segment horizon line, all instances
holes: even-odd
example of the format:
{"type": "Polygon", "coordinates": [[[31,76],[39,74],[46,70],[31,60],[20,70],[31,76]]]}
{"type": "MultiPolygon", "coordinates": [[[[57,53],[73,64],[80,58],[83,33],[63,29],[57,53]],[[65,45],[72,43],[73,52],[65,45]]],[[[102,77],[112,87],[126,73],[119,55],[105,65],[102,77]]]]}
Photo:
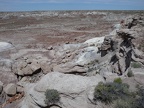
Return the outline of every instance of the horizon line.
{"type": "Polygon", "coordinates": [[[122,9],[124,10],[120,9],[114,9],[116,10],[112,9],[107,9],[109,10],[103,9],[70,9],[66,10],[64,9],[60,9],[58,10],[25,10],[27,11],[23,10],[18,10],[14,11],[16,10],[6,11],[0,11],[1,12],[37,12],[46,11],[44,12],[49,11],[144,11],[144,10],[134,9],[122,9]]]}

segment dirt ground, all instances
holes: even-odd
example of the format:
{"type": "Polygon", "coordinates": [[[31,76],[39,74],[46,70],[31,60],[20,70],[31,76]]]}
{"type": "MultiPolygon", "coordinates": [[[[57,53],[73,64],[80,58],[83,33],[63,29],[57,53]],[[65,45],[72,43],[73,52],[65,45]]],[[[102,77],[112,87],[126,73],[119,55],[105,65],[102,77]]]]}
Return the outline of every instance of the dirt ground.
{"type": "Polygon", "coordinates": [[[96,37],[107,35],[112,31],[112,25],[113,25],[119,22],[127,16],[128,14],[135,13],[135,12],[117,11],[48,11],[40,12],[34,11],[36,12],[4,12],[6,13],[2,12],[0,14],[0,41],[10,42],[16,47],[19,49],[28,48],[35,48],[48,47],[49,45],[65,43],[73,43],[82,42],[86,40],[91,38],[96,37]]]}

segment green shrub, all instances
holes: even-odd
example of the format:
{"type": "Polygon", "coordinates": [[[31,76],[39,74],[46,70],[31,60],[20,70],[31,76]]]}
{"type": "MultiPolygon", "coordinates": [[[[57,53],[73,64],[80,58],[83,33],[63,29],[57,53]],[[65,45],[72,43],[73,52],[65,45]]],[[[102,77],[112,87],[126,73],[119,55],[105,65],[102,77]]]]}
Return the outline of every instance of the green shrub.
{"type": "Polygon", "coordinates": [[[137,94],[135,93],[131,93],[130,97],[126,97],[126,98],[122,100],[122,99],[117,100],[115,104],[114,108],[144,108],[144,89],[140,88],[138,88],[137,94]]]}
{"type": "Polygon", "coordinates": [[[128,77],[133,77],[134,75],[132,71],[130,69],[127,74],[128,77]]]}
{"type": "Polygon", "coordinates": [[[117,99],[121,98],[122,99],[130,95],[129,88],[130,87],[126,84],[122,83],[118,83],[112,82],[114,83],[109,83],[103,84],[105,83],[99,83],[96,87],[94,93],[94,99],[92,100],[96,101],[100,101],[106,103],[110,103],[117,99]]]}
{"type": "Polygon", "coordinates": [[[133,102],[133,99],[129,99],[131,98],[127,99],[123,99],[125,100],[119,99],[117,100],[115,104],[114,108],[132,108],[133,104],[132,106],[133,102]]]}
{"type": "Polygon", "coordinates": [[[45,93],[45,98],[46,96],[45,102],[47,105],[51,105],[59,102],[60,98],[58,91],[53,89],[47,89],[45,93]]]}
{"type": "Polygon", "coordinates": [[[131,62],[131,67],[136,68],[141,68],[143,66],[139,63],[133,62],[132,64],[131,62]]]}
{"type": "Polygon", "coordinates": [[[134,105],[134,107],[131,107],[134,108],[135,107],[136,108],[144,108],[144,89],[143,88],[139,88],[138,92],[138,96],[140,96],[135,100],[134,105]]]}
{"type": "Polygon", "coordinates": [[[114,83],[117,83],[121,84],[122,82],[121,78],[115,78],[114,81],[114,83]]]}

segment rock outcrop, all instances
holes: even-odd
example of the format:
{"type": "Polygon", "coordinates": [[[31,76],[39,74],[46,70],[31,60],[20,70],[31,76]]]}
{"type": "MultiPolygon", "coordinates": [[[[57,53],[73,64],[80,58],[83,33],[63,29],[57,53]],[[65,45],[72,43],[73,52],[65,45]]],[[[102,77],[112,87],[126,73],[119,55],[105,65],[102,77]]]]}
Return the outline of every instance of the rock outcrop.
{"type": "Polygon", "coordinates": [[[45,100],[45,96],[44,94],[47,89],[53,89],[57,90],[60,94],[60,102],[56,105],[53,106],[58,106],[64,108],[95,108],[95,104],[94,106],[91,102],[93,100],[89,100],[88,97],[90,97],[90,90],[93,90],[94,88],[98,83],[98,82],[102,82],[105,80],[99,75],[98,75],[90,77],[81,76],[65,74],[57,72],[51,72],[53,73],[49,73],[43,77],[42,78],[40,81],[35,84],[27,84],[25,87],[25,97],[21,104],[21,108],[26,108],[35,107],[33,108],[45,107],[47,106],[44,101],[45,100]]]}
{"type": "Polygon", "coordinates": [[[49,72],[51,72],[50,62],[48,58],[43,56],[42,54],[27,54],[29,55],[25,55],[24,57],[21,57],[14,61],[12,68],[12,72],[16,74],[18,76],[18,80],[26,81],[26,80],[30,82],[35,82],[39,80],[40,78],[40,77],[49,72]]]}
{"type": "Polygon", "coordinates": [[[127,22],[126,26],[128,26],[127,30],[122,28],[116,31],[116,35],[112,37],[105,37],[104,41],[100,49],[102,56],[104,56],[109,53],[110,54],[112,54],[110,62],[111,68],[112,66],[112,72],[114,73],[118,73],[116,74],[121,75],[126,72],[127,72],[127,70],[130,66],[131,61],[135,61],[140,62],[143,64],[144,64],[144,61],[142,55],[143,55],[142,52],[138,51],[137,47],[135,45],[134,40],[138,38],[139,36],[139,35],[138,31],[131,29],[131,27],[136,26],[138,21],[138,17],[136,20],[134,17],[134,19],[128,22],[127,22]]]}
{"type": "Polygon", "coordinates": [[[144,25],[144,16],[143,15],[139,16],[140,15],[134,15],[136,16],[131,16],[125,20],[124,25],[127,26],[125,27],[129,29],[140,27],[144,25]],[[137,26],[138,27],[136,27],[136,26],[137,26]]]}

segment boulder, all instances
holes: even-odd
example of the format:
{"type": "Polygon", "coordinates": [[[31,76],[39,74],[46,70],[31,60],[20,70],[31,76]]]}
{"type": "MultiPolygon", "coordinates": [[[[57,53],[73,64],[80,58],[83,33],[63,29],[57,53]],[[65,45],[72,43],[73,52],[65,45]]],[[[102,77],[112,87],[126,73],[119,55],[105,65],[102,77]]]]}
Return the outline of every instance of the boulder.
{"type": "Polygon", "coordinates": [[[8,95],[12,96],[16,94],[17,90],[17,88],[15,84],[11,83],[7,85],[4,89],[5,93],[8,95]]]}
{"type": "Polygon", "coordinates": [[[30,106],[36,108],[45,107],[47,106],[44,101],[45,100],[45,96],[44,94],[47,89],[56,89],[60,94],[60,102],[56,105],[64,108],[90,108],[91,105],[92,107],[91,108],[95,108],[91,102],[88,100],[86,99],[89,98],[85,94],[89,92],[91,88],[95,87],[99,82],[104,82],[104,80],[100,75],[92,76],[93,77],[80,76],[69,74],[65,74],[57,72],[51,72],[53,73],[49,73],[43,77],[42,78],[38,83],[34,84],[27,84],[25,87],[25,97],[23,101],[21,102],[20,107],[21,108],[30,108],[30,106]]]}

